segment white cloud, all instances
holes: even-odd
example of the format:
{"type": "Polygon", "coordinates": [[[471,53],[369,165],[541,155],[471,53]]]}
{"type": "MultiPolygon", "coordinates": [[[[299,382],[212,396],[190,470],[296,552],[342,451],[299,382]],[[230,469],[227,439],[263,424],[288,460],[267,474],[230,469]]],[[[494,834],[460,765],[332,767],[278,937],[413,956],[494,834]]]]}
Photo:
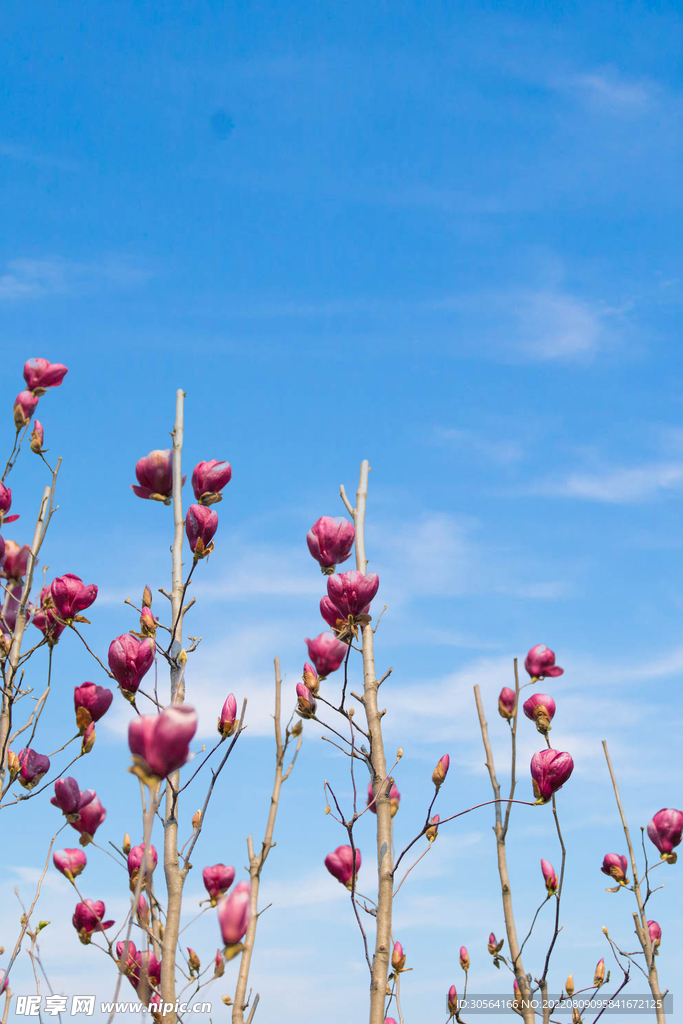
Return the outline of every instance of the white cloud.
{"type": "Polygon", "coordinates": [[[0,300],[16,300],[66,294],[79,290],[105,286],[128,287],[143,283],[151,276],[151,272],[129,260],[117,256],[90,263],[81,263],[60,258],[48,258],[40,259],[18,258],[8,262],[4,273],[0,275],[0,300]]]}
{"type": "Polygon", "coordinates": [[[518,321],[517,335],[520,349],[525,355],[542,360],[558,360],[589,359],[595,355],[606,340],[603,316],[586,302],[566,293],[549,291],[539,291],[524,294],[518,298],[514,312],[518,321]]]}
{"type": "Polygon", "coordinates": [[[651,106],[655,97],[655,89],[651,83],[640,81],[628,81],[614,72],[604,72],[602,73],[588,73],[577,76],[569,83],[591,108],[608,112],[638,114],[647,111],[651,106]]]}
{"type": "Polygon", "coordinates": [[[539,485],[537,491],[546,495],[551,494],[561,497],[575,498],[607,503],[622,504],[643,502],[656,497],[662,493],[680,488],[683,484],[683,463],[657,463],[636,467],[626,467],[589,473],[573,472],[560,482],[552,481],[539,485]]]}
{"type": "Polygon", "coordinates": [[[502,437],[488,438],[468,429],[446,428],[436,428],[435,435],[437,439],[446,442],[479,458],[501,464],[507,464],[516,462],[523,458],[523,449],[518,441],[502,437]]]}

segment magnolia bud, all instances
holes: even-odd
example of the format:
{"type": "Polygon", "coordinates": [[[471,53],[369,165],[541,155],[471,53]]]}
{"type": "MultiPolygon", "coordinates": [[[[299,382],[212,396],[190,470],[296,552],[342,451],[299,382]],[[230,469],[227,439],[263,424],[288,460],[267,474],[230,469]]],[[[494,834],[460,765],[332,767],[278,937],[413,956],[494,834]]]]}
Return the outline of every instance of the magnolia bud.
{"type": "Polygon", "coordinates": [[[602,985],[605,979],[605,969],[604,958],[601,958],[596,966],[593,983],[594,986],[599,987],[602,985]]]}
{"type": "Polygon", "coordinates": [[[302,682],[296,684],[297,702],[297,710],[299,715],[303,718],[309,719],[315,717],[316,707],[316,702],[310,690],[302,682]]]}
{"type": "Polygon", "coordinates": [[[142,603],[143,607],[152,608],[152,593],[151,588],[146,584],[143,591],[142,603]]]}
{"type": "Polygon", "coordinates": [[[495,956],[502,948],[504,944],[504,940],[497,941],[494,933],[490,933],[488,944],[488,950],[490,954],[495,956]]]}
{"type": "Polygon", "coordinates": [[[574,1006],[572,1010],[572,1024],[582,1024],[582,1019],[578,1007],[574,1006]]]}
{"type": "Polygon", "coordinates": [[[191,974],[199,972],[201,965],[199,958],[196,953],[192,948],[188,947],[188,964],[191,974]]]}
{"type": "Polygon", "coordinates": [[[448,754],[444,754],[440,759],[432,775],[432,781],[437,789],[442,785],[446,778],[449,769],[450,759],[448,754]]]}
{"type": "Polygon", "coordinates": [[[42,454],[43,449],[44,433],[42,425],[39,420],[34,420],[33,430],[30,439],[30,450],[34,453],[39,455],[42,454]]]}
{"type": "Polygon", "coordinates": [[[469,969],[470,965],[470,960],[468,952],[466,946],[461,946],[459,954],[459,959],[461,967],[466,973],[469,969]]]}
{"type": "Polygon", "coordinates": [[[508,687],[504,687],[500,693],[498,701],[498,708],[500,716],[507,720],[512,719],[515,713],[516,705],[516,695],[514,691],[508,687]]]}
{"type": "Polygon", "coordinates": [[[215,967],[214,978],[222,977],[224,973],[225,969],[223,955],[220,949],[218,949],[216,954],[215,961],[215,967]]]}
{"type": "Polygon", "coordinates": [[[96,739],[95,725],[92,721],[87,727],[83,735],[81,750],[81,754],[86,754],[90,752],[94,746],[96,739]]]}
{"type": "Polygon", "coordinates": [[[304,685],[307,687],[314,696],[318,694],[320,683],[316,672],[314,668],[310,663],[306,662],[303,668],[303,672],[302,676],[304,685]]]}
{"type": "Polygon", "coordinates": [[[290,728],[290,735],[294,737],[298,737],[302,732],[303,727],[303,723],[300,719],[290,728]]]}
{"type": "Polygon", "coordinates": [[[575,989],[573,977],[573,974],[570,974],[567,979],[565,985],[565,989],[566,993],[570,998],[574,993],[575,989]]]}
{"type": "Polygon", "coordinates": [[[129,855],[132,845],[130,836],[127,832],[124,836],[122,847],[124,854],[129,855]]]}
{"type": "Polygon", "coordinates": [[[662,933],[661,928],[657,922],[653,920],[647,921],[649,936],[654,950],[657,950],[661,942],[662,933]]]}
{"type": "Polygon", "coordinates": [[[391,964],[395,973],[400,973],[404,968],[406,961],[406,955],[404,954],[402,946],[400,942],[396,942],[393,948],[391,959],[391,964]]]}
{"type": "Polygon", "coordinates": [[[437,838],[438,832],[438,825],[440,818],[439,814],[435,814],[430,820],[430,826],[425,830],[425,835],[430,844],[437,838]]]}
{"type": "Polygon", "coordinates": [[[455,1015],[458,1009],[458,1002],[457,991],[454,985],[452,985],[449,990],[447,998],[447,1007],[448,1011],[451,1015],[455,1015]]]}
{"type": "Polygon", "coordinates": [[[193,830],[194,832],[198,828],[201,822],[202,814],[201,809],[198,809],[193,816],[191,822],[193,830]]]}
{"type": "Polygon", "coordinates": [[[229,995],[223,995],[222,997],[222,1001],[226,1006],[230,1006],[234,1003],[229,995]]]}

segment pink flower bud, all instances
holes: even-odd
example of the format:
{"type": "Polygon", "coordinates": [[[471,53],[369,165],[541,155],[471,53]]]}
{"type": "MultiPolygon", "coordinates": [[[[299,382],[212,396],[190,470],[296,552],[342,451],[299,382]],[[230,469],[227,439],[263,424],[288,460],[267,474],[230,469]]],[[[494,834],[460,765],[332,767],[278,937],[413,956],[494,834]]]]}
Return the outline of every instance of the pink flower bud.
{"type": "Polygon", "coordinates": [[[302,675],[304,685],[308,687],[308,688],[315,697],[318,694],[320,683],[318,676],[314,668],[310,663],[306,662],[304,665],[302,675]]]}
{"type": "Polygon", "coordinates": [[[231,479],[232,475],[231,465],[227,462],[213,459],[213,460],[199,462],[194,468],[191,480],[195,497],[200,504],[209,505],[222,500],[221,492],[231,479]]]}
{"type": "MultiPolygon", "coordinates": [[[[393,783],[390,791],[391,811],[392,819],[398,811],[401,798],[401,795],[395,783],[393,783]]],[[[376,814],[376,800],[372,784],[372,782],[368,783],[367,801],[367,805],[372,812],[376,814]]]]}
{"type": "Polygon", "coordinates": [[[128,743],[135,762],[144,775],[164,779],[187,762],[189,755],[189,744],[197,729],[197,715],[194,709],[185,705],[177,705],[165,708],[160,714],[138,716],[130,722],[128,732],[128,743]]]}
{"type": "Polygon", "coordinates": [[[551,728],[550,723],[554,716],[556,711],[556,706],[554,700],[548,694],[535,694],[523,703],[523,709],[527,718],[534,721],[539,732],[545,735],[551,728]]]}
{"type": "Polygon", "coordinates": [[[648,920],[647,922],[649,935],[653,948],[656,949],[660,946],[662,934],[661,928],[657,922],[653,920],[648,920]]]}
{"type": "Polygon", "coordinates": [[[44,394],[47,389],[60,386],[69,369],[61,363],[50,363],[48,359],[38,358],[32,358],[24,364],[23,374],[28,390],[40,395],[44,394]]]}
{"type": "Polygon", "coordinates": [[[97,685],[92,682],[85,682],[81,686],[74,687],[74,706],[76,713],[76,718],[79,731],[83,734],[89,725],[100,720],[108,710],[113,700],[113,694],[111,690],[97,685]]]}
{"type": "Polygon", "coordinates": [[[67,627],[66,624],[60,621],[54,608],[49,607],[42,607],[33,614],[32,624],[42,632],[47,641],[50,648],[53,648],[58,642],[62,634],[67,627]]]}
{"type": "Polygon", "coordinates": [[[108,665],[122,691],[130,693],[135,693],[139,687],[141,680],[154,662],[155,650],[154,642],[150,639],[140,640],[130,634],[124,634],[113,640],[109,647],[108,654],[108,665]]]}
{"type": "Polygon", "coordinates": [[[673,853],[674,848],[680,844],[683,831],[683,812],[672,808],[663,808],[656,813],[648,825],[647,830],[650,839],[660,852],[662,860],[666,860],[673,865],[677,859],[677,854],[673,853]]]}
{"type": "Polygon", "coordinates": [[[347,645],[338,640],[332,632],[327,631],[320,634],[312,640],[306,638],[309,657],[314,665],[320,679],[324,679],[340,667],[349,649],[347,645]]]}
{"type": "Polygon", "coordinates": [[[44,435],[44,430],[40,421],[34,420],[33,428],[30,439],[30,450],[36,454],[41,454],[43,451],[44,435]]]}
{"type": "Polygon", "coordinates": [[[149,905],[143,894],[141,894],[138,900],[137,915],[139,920],[143,925],[147,925],[149,918],[149,905]]]}
{"type": "Polygon", "coordinates": [[[219,948],[216,953],[215,962],[215,969],[214,978],[218,978],[223,976],[225,969],[223,954],[219,948]]]}
{"type": "Polygon", "coordinates": [[[159,961],[153,951],[150,950],[140,951],[139,957],[140,957],[141,976],[146,975],[152,985],[156,986],[160,985],[161,977],[161,961],[159,961]]]}
{"type": "Polygon", "coordinates": [[[173,476],[173,469],[172,450],[153,450],[145,457],[137,461],[135,471],[139,486],[130,485],[134,492],[139,498],[161,501],[168,505],[171,504],[173,476]]]}
{"type": "Polygon", "coordinates": [[[10,579],[18,580],[22,580],[26,573],[30,554],[30,547],[26,544],[21,547],[15,542],[11,540],[5,540],[5,555],[3,565],[4,574],[10,579]]]}
{"type": "Polygon", "coordinates": [[[7,514],[11,508],[12,502],[12,491],[5,484],[0,482],[0,526],[13,522],[19,519],[19,515],[8,516],[7,514]]]}
{"type": "Polygon", "coordinates": [[[225,865],[221,863],[204,868],[202,874],[204,885],[209,895],[211,901],[211,905],[215,906],[218,899],[226,893],[234,881],[235,873],[234,867],[225,865]]]}
{"type": "Polygon", "coordinates": [[[50,759],[45,755],[41,755],[29,748],[20,750],[18,757],[20,765],[19,781],[23,788],[27,789],[31,789],[38,785],[41,780],[50,769],[50,759]]]}
{"type": "Polygon", "coordinates": [[[158,626],[158,621],[153,614],[150,607],[143,607],[141,612],[140,621],[140,631],[146,639],[146,637],[155,638],[158,626]]]}
{"type": "MultiPolygon", "coordinates": [[[[345,885],[348,889],[352,890],[352,879],[354,875],[353,866],[353,852],[351,846],[344,845],[337,848],[334,852],[327,855],[324,862],[327,869],[341,884],[345,885]]],[[[356,848],[355,853],[355,876],[357,877],[361,864],[361,854],[360,850],[356,848]]]]}
{"type": "Polygon", "coordinates": [[[104,921],[105,911],[104,902],[88,899],[83,902],[79,902],[76,906],[72,921],[80,940],[84,944],[89,944],[93,933],[102,931],[114,925],[115,921],[104,921]]]}
{"type": "Polygon", "coordinates": [[[316,702],[312,694],[303,682],[299,682],[296,686],[297,700],[297,710],[300,716],[307,719],[314,718],[316,711],[316,702]]]}
{"type": "Polygon", "coordinates": [[[496,937],[494,933],[490,933],[488,943],[488,950],[490,954],[495,956],[502,948],[505,940],[500,940],[500,942],[497,942],[496,937]]]}
{"type": "Polygon", "coordinates": [[[336,565],[345,561],[349,558],[355,537],[355,528],[349,521],[342,517],[333,518],[328,516],[323,516],[316,521],[307,535],[307,544],[312,557],[317,560],[324,574],[331,575],[334,571],[336,565]]]}
{"type": "Polygon", "coordinates": [[[102,805],[98,797],[93,794],[93,799],[89,801],[83,806],[79,808],[79,816],[77,820],[72,821],[67,817],[72,828],[79,832],[82,838],[79,841],[82,846],[87,846],[92,840],[97,830],[106,818],[106,810],[102,805]]]}
{"type": "Polygon", "coordinates": [[[530,766],[533,783],[533,790],[537,803],[542,804],[549,802],[552,797],[564,784],[572,774],[574,767],[573,761],[569,753],[561,752],[551,749],[545,749],[533,755],[530,766]]]}
{"type": "Polygon", "coordinates": [[[15,427],[20,430],[28,425],[39,402],[39,397],[34,395],[31,391],[25,390],[18,394],[14,402],[13,412],[15,427]]]}
{"type": "Polygon", "coordinates": [[[55,796],[50,800],[54,806],[59,807],[68,820],[76,820],[85,806],[95,799],[96,795],[95,791],[80,791],[77,781],[72,776],[62,779],[58,779],[55,783],[55,796]]]}
{"type": "Polygon", "coordinates": [[[85,852],[81,849],[67,849],[60,851],[55,851],[53,855],[53,861],[54,865],[69,881],[73,882],[74,878],[81,874],[87,863],[85,852]]]}
{"type": "Polygon", "coordinates": [[[470,966],[470,960],[468,952],[466,946],[461,946],[459,953],[459,958],[460,964],[462,969],[467,972],[470,966]]]}
{"type": "Polygon", "coordinates": [[[55,609],[59,618],[68,622],[74,619],[84,610],[94,603],[98,592],[97,585],[91,584],[86,586],[80,578],[73,574],[67,574],[52,581],[50,590],[55,609]]]}
{"type": "Polygon", "coordinates": [[[509,721],[514,716],[516,704],[516,696],[515,691],[508,687],[504,687],[500,693],[498,701],[498,708],[500,716],[509,721]]]}
{"type": "Polygon", "coordinates": [[[548,895],[552,895],[556,894],[559,888],[559,880],[551,863],[544,859],[541,859],[541,867],[548,895]]]}
{"type": "Polygon", "coordinates": [[[231,736],[237,727],[237,705],[236,700],[233,694],[230,693],[223,706],[221,715],[218,721],[218,732],[225,738],[231,736]]]}
{"type": "Polygon", "coordinates": [[[605,978],[605,969],[604,958],[601,958],[598,962],[596,966],[593,982],[593,986],[599,987],[604,982],[605,978]]]}
{"type": "Polygon", "coordinates": [[[132,847],[127,858],[127,867],[129,875],[131,892],[134,892],[136,887],[141,868],[144,861],[146,874],[145,881],[142,888],[147,884],[158,863],[158,857],[157,852],[154,846],[150,844],[148,856],[145,853],[145,844],[143,843],[139,846],[132,847]]]}
{"type": "Polygon", "coordinates": [[[385,1018],[384,1024],[397,1024],[396,1020],[395,1019],[391,1017],[386,1017],[388,1018],[385,1018]]]}
{"type": "Polygon", "coordinates": [[[434,842],[438,835],[438,825],[440,820],[440,816],[438,813],[429,818],[429,826],[425,831],[425,836],[430,844],[434,842]]]}
{"type": "Polygon", "coordinates": [[[450,762],[449,754],[445,754],[440,759],[432,775],[432,781],[438,790],[445,780],[448,773],[450,762]]]}
{"type": "Polygon", "coordinates": [[[197,560],[207,556],[215,549],[212,539],[216,532],[218,525],[218,514],[204,505],[193,504],[189,507],[186,517],[186,532],[190,547],[197,560]]]}
{"type": "Polygon", "coordinates": [[[354,569],[344,573],[331,575],[327,581],[328,596],[333,605],[337,608],[342,618],[346,619],[350,616],[355,618],[359,615],[365,613],[376,594],[379,586],[379,576],[375,573],[365,575],[354,569]]]}
{"type": "Polygon", "coordinates": [[[453,1015],[458,1011],[458,1000],[456,986],[452,984],[448,992],[447,1005],[448,1012],[453,1015]]]}
{"type": "Polygon", "coordinates": [[[96,734],[94,722],[91,722],[86,728],[82,738],[81,751],[82,755],[89,753],[93,748],[96,741],[96,734]]]}
{"type": "Polygon", "coordinates": [[[608,853],[603,860],[601,871],[622,885],[628,884],[629,880],[626,876],[628,866],[626,857],[613,853],[608,853]]]}
{"type": "Polygon", "coordinates": [[[247,930],[250,917],[250,885],[247,881],[238,883],[230,895],[222,897],[218,904],[217,913],[223,941],[226,947],[230,947],[239,945],[247,930]]]}
{"type": "Polygon", "coordinates": [[[530,649],[525,659],[525,668],[532,679],[542,679],[548,676],[553,677],[557,677],[563,674],[564,670],[555,664],[555,653],[543,644],[538,644],[530,649]]]}
{"type": "Polygon", "coordinates": [[[391,959],[391,965],[395,973],[400,973],[404,968],[406,961],[406,956],[403,951],[403,948],[400,942],[396,942],[393,947],[391,959]]]}
{"type": "Polygon", "coordinates": [[[125,962],[123,971],[129,979],[133,987],[137,990],[140,982],[141,972],[141,955],[132,940],[120,941],[116,943],[116,954],[120,963],[125,954],[125,962]]]}

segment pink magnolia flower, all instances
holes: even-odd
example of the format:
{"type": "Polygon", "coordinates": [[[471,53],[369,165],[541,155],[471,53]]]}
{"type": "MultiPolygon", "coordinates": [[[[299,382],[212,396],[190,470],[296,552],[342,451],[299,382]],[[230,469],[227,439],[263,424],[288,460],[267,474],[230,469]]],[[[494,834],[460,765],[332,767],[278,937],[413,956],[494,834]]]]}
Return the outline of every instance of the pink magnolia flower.
{"type": "Polygon", "coordinates": [[[120,941],[116,943],[116,954],[119,961],[125,956],[125,963],[123,973],[125,973],[134,988],[137,989],[140,983],[141,967],[140,953],[131,939],[126,941],[120,941]]]}
{"type": "Polygon", "coordinates": [[[157,866],[158,860],[157,852],[154,846],[150,844],[149,851],[149,856],[145,856],[145,844],[143,843],[139,846],[132,847],[127,858],[127,867],[129,875],[131,892],[134,892],[136,887],[141,867],[145,861],[146,873],[146,879],[143,887],[149,879],[157,866]]]}
{"type": "Polygon", "coordinates": [[[628,884],[629,880],[626,876],[628,866],[626,857],[613,853],[607,853],[604,858],[601,871],[622,885],[628,884]]]}
{"type": "Polygon", "coordinates": [[[186,517],[186,533],[190,547],[196,559],[204,558],[213,551],[214,545],[212,541],[218,526],[218,514],[204,505],[193,504],[189,507],[186,517]]]}
{"type": "Polygon", "coordinates": [[[563,674],[564,670],[555,664],[555,653],[543,644],[538,644],[530,649],[525,659],[525,668],[532,679],[542,679],[548,676],[553,677],[557,677],[563,674]]]}
{"type": "Polygon", "coordinates": [[[530,766],[533,783],[533,790],[538,804],[548,803],[555,792],[561,788],[571,775],[574,767],[573,760],[568,752],[559,752],[553,749],[545,749],[533,755],[530,766]]]}
{"type": "Polygon", "coordinates": [[[145,950],[140,952],[140,959],[141,977],[147,976],[153,986],[159,986],[161,981],[161,961],[158,960],[154,952],[150,950],[145,950]]]}
{"type": "Polygon", "coordinates": [[[556,706],[553,698],[546,694],[535,694],[523,703],[523,709],[526,717],[535,722],[538,731],[545,735],[551,728],[550,723],[554,716],[556,711],[556,706]]]}
{"type": "Polygon", "coordinates": [[[391,1017],[386,1017],[388,1018],[385,1018],[384,1024],[397,1024],[396,1020],[395,1019],[391,1017]]]}
{"type": "Polygon", "coordinates": [[[139,687],[141,680],[153,664],[155,655],[155,645],[153,640],[148,638],[141,640],[130,634],[124,634],[111,641],[108,652],[108,665],[122,691],[130,693],[135,693],[139,687]]]}
{"type": "Polygon", "coordinates": [[[452,984],[448,992],[447,1005],[448,1012],[453,1015],[458,1011],[458,1000],[456,986],[452,984]]]}
{"type": "Polygon", "coordinates": [[[20,519],[19,515],[8,516],[7,514],[11,508],[12,502],[12,493],[10,488],[3,483],[0,483],[0,526],[4,523],[10,523],[20,519]]]}
{"type": "Polygon", "coordinates": [[[459,958],[460,964],[463,970],[467,972],[470,966],[470,960],[468,952],[466,946],[461,946],[459,953],[459,958]]]}
{"type": "Polygon", "coordinates": [[[92,840],[97,830],[106,818],[107,811],[102,805],[98,797],[94,794],[92,799],[79,808],[79,815],[78,819],[72,821],[67,817],[72,828],[73,828],[82,835],[79,841],[82,846],[87,846],[92,840]]]}
{"type": "Polygon", "coordinates": [[[113,926],[114,920],[104,921],[105,911],[105,904],[101,901],[95,901],[88,899],[83,902],[79,902],[76,906],[72,921],[80,940],[84,944],[89,944],[92,938],[93,933],[97,931],[103,931],[113,926]]]}
{"type": "Polygon", "coordinates": [[[312,640],[306,638],[309,657],[314,665],[320,679],[324,679],[340,667],[349,649],[347,645],[338,640],[331,631],[325,631],[312,640]]]}
{"type": "Polygon", "coordinates": [[[19,781],[23,788],[31,789],[38,785],[41,780],[50,769],[50,760],[48,756],[39,754],[34,750],[27,748],[20,751],[18,755],[20,766],[19,781]]]}
{"type": "Polygon", "coordinates": [[[683,811],[671,808],[663,808],[656,813],[648,825],[647,830],[650,839],[660,852],[662,860],[667,860],[672,864],[676,862],[677,856],[673,851],[681,842],[683,831],[683,811]]]}
{"type": "Polygon", "coordinates": [[[82,580],[76,575],[69,573],[52,581],[50,590],[55,610],[59,618],[68,622],[72,621],[84,610],[93,604],[97,597],[98,589],[94,584],[84,585],[82,580]]]}
{"type": "Polygon", "coordinates": [[[317,705],[312,693],[303,682],[296,683],[297,703],[297,711],[302,718],[310,719],[315,715],[317,705]]]}
{"type": "Polygon", "coordinates": [[[514,716],[516,703],[516,696],[515,691],[508,687],[504,687],[499,694],[498,704],[498,708],[500,716],[509,721],[514,716]]]}
{"type": "Polygon", "coordinates": [[[218,903],[217,913],[223,941],[226,947],[231,947],[239,945],[247,930],[250,918],[250,884],[245,881],[237,884],[230,895],[222,897],[218,903]]]}
{"type": "Polygon", "coordinates": [[[227,462],[214,459],[200,462],[194,467],[191,480],[195,497],[200,504],[209,505],[222,500],[221,492],[231,479],[232,475],[231,465],[227,462]]]}
{"type": "Polygon", "coordinates": [[[50,363],[48,359],[38,358],[32,358],[24,364],[23,374],[28,390],[38,395],[44,394],[47,389],[60,386],[69,369],[61,363],[50,363]]]}
{"type": "MultiPolygon", "coordinates": [[[[401,798],[401,795],[395,783],[394,782],[390,790],[391,812],[391,817],[394,817],[398,811],[401,798]]],[[[376,814],[376,800],[372,784],[372,782],[368,782],[367,805],[372,812],[376,814]]]]}
{"type": "Polygon", "coordinates": [[[336,565],[345,561],[349,558],[355,537],[355,528],[349,521],[342,517],[333,518],[328,516],[323,516],[317,520],[309,531],[306,538],[309,550],[313,558],[317,560],[324,574],[331,575],[334,571],[336,565]]]}
{"type": "Polygon", "coordinates": [[[21,430],[28,425],[39,402],[39,397],[34,395],[31,391],[25,390],[17,395],[14,402],[13,410],[14,422],[17,430],[21,430]]]}
{"type": "Polygon", "coordinates": [[[542,872],[547,890],[549,895],[554,895],[559,890],[559,880],[551,863],[544,859],[541,859],[541,864],[542,872]]]}
{"type": "Polygon", "coordinates": [[[328,597],[340,613],[340,617],[346,619],[350,616],[356,617],[363,613],[375,596],[379,586],[379,576],[375,573],[365,575],[355,570],[351,570],[345,573],[330,575],[327,582],[328,597]]]}
{"type": "Polygon", "coordinates": [[[204,885],[209,895],[211,901],[211,905],[215,906],[218,899],[226,893],[234,881],[235,873],[234,867],[225,865],[221,863],[203,869],[202,876],[204,885]]]}
{"type": "Polygon", "coordinates": [[[54,806],[59,807],[68,820],[76,820],[84,808],[95,799],[96,795],[95,791],[80,791],[77,781],[72,776],[62,779],[58,779],[55,783],[55,796],[50,800],[54,806]]]}
{"type": "Polygon", "coordinates": [[[661,928],[657,922],[653,920],[648,920],[647,922],[649,935],[653,948],[656,949],[660,946],[662,934],[661,928]]]}
{"type": "Polygon", "coordinates": [[[87,859],[84,850],[76,848],[57,851],[53,854],[53,861],[54,865],[68,880],[73,882],[74,878],[81,874],[87,863],[87,859]]]}
{"type": "MultiPolygon", "coordinates": [[[[351,847],[347,845],[339,846],[334,852],[327,855],[324,862],[327,869],[341,884],[345,885],[348,889],[352,889],[352,879],[354,875],[353,864],[353,852],[351,847]]],[[[357,877],[361,864],[361,854],[360,850],[356,848],[355,853],[355,876],[357,877]]]]}
{"type": "Polygon", "coordinates": [[[9,579],[22,580],[26,573],[29,559],[31,551],[30,546],[26,544],[21,547],[15,542],[11,540],[5,540],[5,555],[3,565],[3,572],[9,579]]]}
{"type": "Polygon", "coordinates": [[[444,754],[440,759],[432,775],[432,781],[438,790],[445,780],[449,770],[450,758],[448,754],[444,754]]]}
{"type": "MultiPolygon", "coordinates": [[[[172,497],[173,467],[172,452],[169,448],[165,450],[154,450],[136,463],[135,473],[138,481],[138,485],[130,485],[134,492],[140,498],[160,501],[170,506],[172,497]]],[[[186,479],[184,475],[182,481],[183,486],[186,479]]]]}
{"type": "Polygon", "coordinates": [[[33,424],[33,428],[30,439],[30,448],[33,453],[40,454],[43,452],[44,436],[44,429],[41,422],[36,419],[33,424]]]}
{"type": "MultiPolygon", "coordinates": [[[[338,629],[340,624],[343,623],[344,619],[339,610],[334,604],[328,596],[324,596],[320,602],[320,610],[322,618],[334,629],[338,629]]],[[[367,612],[369,606],[363,611],[367,612]]]]}
{"type": "Polygon", "coordinates": [[[135,759],[146,775],[164,779],[185,764],[189,756],[189,744],[197,729],[197,715],[194,709],[185,705],[176,705],[166,708],[158,715],[142,715],[135,718],[129,723],[128,736],[129,747],[135,759]]]}
{"type": "Polygon", "coordinates": [[[113,698],[113,694],[111,690],[97,685],[92,682],[85,682],[81,686],[74,687],[74,707],[76,712],[78,729],[83,733],[91,723],[99,721],[106,713],[111,705],[113,698]]]}
{"type": "Polygon", "coordinates": [[[231,736],[237,727],[237,704],[234,696],[231,692],[228,696],[223,706],[218,722],[218,732],[225,738],[231,736]]]}

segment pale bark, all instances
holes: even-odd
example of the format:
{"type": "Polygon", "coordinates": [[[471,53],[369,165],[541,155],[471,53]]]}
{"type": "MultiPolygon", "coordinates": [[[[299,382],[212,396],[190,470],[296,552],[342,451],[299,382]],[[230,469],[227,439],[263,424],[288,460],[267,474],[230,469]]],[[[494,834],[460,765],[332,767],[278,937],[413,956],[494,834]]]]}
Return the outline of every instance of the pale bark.
{"type": "MultiPolygon", "coordinates": [[[[184,522],[182,504],[182,461],[184,392],[180,389],[176,393],[176,413],[173,434],[173,491],[174,539],[172,549],[172,588],[171,592],[172,626],[172,642],[170,650],[171,668],[171,704],[183,703],[185,690],[183,659],[179,657],[182,651],[183,609],[184,588],[182,555],[184,532],[184,522]]],[[[161,994],[165,1004],[176,1004],[176,954],[182,905],[183,877],[179,866],[178,845],[178,806],[173,794],[179,790],[179,771],[168,777],[166,788],[164,847],[164,869],[168,896],[166,921],[162,949],[161,994]]],[[[177,1017],[174,1009],[163,1014],[163,1024],[175,1024],[177,1017]]]]}

